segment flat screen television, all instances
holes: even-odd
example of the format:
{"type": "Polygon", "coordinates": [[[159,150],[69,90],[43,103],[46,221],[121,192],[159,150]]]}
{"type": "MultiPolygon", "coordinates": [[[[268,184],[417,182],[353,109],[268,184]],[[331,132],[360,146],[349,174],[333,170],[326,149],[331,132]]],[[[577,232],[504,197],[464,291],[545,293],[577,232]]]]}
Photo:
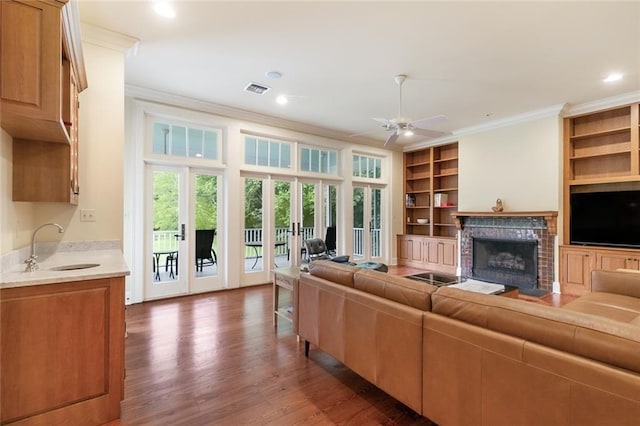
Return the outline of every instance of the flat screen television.
{"type": "Polygon", "coordinates": [[[640,190],[632,190],[630,191],[616,191],[572,193],[570,199],[570,240],[571,244],[632,248],[640,248],[640,190]]]}

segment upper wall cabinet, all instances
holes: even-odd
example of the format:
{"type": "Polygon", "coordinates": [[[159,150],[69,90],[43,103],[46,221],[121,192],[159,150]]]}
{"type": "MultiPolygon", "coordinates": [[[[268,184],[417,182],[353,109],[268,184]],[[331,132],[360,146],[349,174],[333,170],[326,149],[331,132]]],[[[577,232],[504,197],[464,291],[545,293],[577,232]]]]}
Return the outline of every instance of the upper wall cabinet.
{"type": "Polygon", "coordinates": [[[78,93],[87,86],[79,34],[79,25],[75,0],[70,2],[50,0],[0,0],[0,97],[2,112],[2,128],[13,137],[13,201],[32,201],[77,203],[79,191],[78,174],[78,93]]]}
{"type": "Polygon", "coordinates": [[[2,105],[2,128],[15,138],[26,140],[34,140],[69,144],[72,115],[68,103],[72,94],[70,71],[65,72],[65,67],[71,68],[81,84],[77,87],[81,90],[86,86],[83,64],[77,63],[81,56],[80,42],[77,31],[77,16],[75,23],[67,1],[43,0],[11,0],[0,2],[1,24],[0,51],[0,98],[2,105]]]}

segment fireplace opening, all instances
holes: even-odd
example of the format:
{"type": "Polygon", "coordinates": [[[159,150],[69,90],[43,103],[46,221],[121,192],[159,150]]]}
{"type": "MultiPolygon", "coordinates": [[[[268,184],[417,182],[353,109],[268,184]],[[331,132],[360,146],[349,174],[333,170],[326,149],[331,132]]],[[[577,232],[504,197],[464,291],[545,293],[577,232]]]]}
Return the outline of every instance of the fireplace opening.
{"type": "Polygon", "coordinates": [[[537,258],[538,242],[527,240],[510,240],[479,238],[473,238],[472,274],[472,278],[480,280],[519,287],[520,292],[532,294],[537,293],[538,271],[537,258]]]}

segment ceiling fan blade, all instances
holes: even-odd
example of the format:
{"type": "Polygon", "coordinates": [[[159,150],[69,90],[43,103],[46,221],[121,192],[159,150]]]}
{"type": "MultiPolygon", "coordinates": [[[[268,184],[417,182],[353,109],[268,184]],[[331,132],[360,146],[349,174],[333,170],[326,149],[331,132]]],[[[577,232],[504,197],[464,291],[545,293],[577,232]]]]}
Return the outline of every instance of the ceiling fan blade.
{"type": "Polygon", "coordinates": [[[395,132],[389,136],[384,145],[386,147],[395,143],[399,136],[397,132],[395,132]]]}
{"type": "Polygon", "coordinates": [[[433,138],[444,135],[446,133],[444,132],[427,129],[417,128],[413,128],[412,131],[416,134],[426,136],[433,138]]]}
{"type": "Polygon", "coordinates": [[[383,125],[387,126],[391,125],[391,121],[387,119],[381,118],[372,118],[373,120],[383,124],[383,125]]]}
{"type": "Polygon", "coordinates": [[[421,128],[425,129],[431,126],[445,122],[448,118],[444,115],[439,115],[417,120],[411,122],[411,125],[415,128],[421,128]]]}

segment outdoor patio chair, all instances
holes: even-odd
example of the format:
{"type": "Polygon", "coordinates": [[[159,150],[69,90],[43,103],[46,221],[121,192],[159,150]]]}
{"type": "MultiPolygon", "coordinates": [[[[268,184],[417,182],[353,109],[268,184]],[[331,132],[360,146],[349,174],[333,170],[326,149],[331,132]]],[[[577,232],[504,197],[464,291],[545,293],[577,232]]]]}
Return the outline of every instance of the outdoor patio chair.
{"type": "Polygon", "coordinates": [[[217,264],[217,255],[213,247],[213,242],[216,232],[215,228],[208,230],[196,230],[196,243],[195,254],[196,270],[203,271],[203,266],[207,266],[217,264]]]}

